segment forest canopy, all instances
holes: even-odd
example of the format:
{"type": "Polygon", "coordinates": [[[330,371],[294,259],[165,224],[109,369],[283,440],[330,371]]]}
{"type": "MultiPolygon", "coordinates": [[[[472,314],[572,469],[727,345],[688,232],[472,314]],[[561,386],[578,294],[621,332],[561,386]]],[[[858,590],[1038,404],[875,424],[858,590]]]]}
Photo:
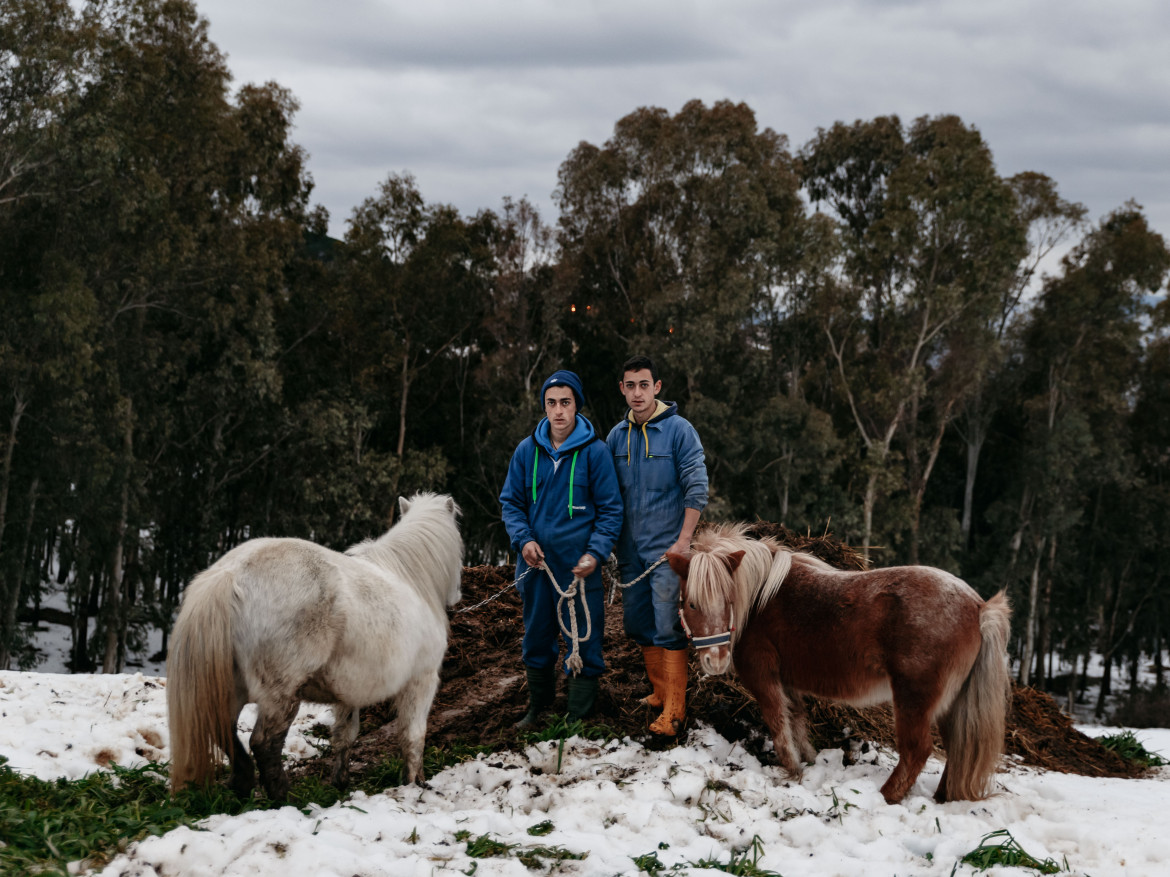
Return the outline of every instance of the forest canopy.
{"type": "Polygon", "coordinates": [[[636,352],[656,359],[665,389],[703,438],[712,490],[707,518],[761,520],[844,539],[876,564],[929,563],[960,573],[985,595],[1007,587],[1016,607],[1015,642],[1022,680],[1052,676],[1055,657],[1074,662],[1095,649],[1113,661],[1161,654],[1170,617],[1170,308],[1165,297],[1170,250],[1134,201],[1094,220],[1040,170],[1003,177],[981,132],[954,115],[831,122],[796,150],[742,103],[690,101],[676,113],[644,106],[617,120],[608,141],[569,148],[553,186],[558,216],[544,218],[528,200],[508,200],[470,216],[427,199],[410,173],[393,171],[346,219],[344,239],[329,238],[324,210],[312,205],[308,156],[291,138],[296,97],[274,82],[231,89],[227,65],[190,0],[13,0],[0,7],[0,466],[0,667],[31,662],[28,631],[49,588],[66,592],[74,629],[72,668],[118,672],[149,626],[167,630],[185,582],[230,547],[256,535],[301,536],[338,549],[386,529],[398,493],[445,490],[462,505],[468,562],[509,562],[497,497],[511,451],[541,416],[536,391],[555,368],[575,369],[586,385],[589,416],[602,434],[625,413],[616,386],[621,361],[636,352]]]}

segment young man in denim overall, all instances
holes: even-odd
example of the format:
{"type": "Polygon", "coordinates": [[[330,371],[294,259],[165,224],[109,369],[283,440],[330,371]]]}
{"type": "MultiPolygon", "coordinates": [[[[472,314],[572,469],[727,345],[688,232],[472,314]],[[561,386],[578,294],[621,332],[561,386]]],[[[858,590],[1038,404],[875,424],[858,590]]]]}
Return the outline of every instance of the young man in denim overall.
{"type": "MultiPolygon", "coordinates": [[[[636,355],[623,364],[620,389],[629,407],[626,417],[610,431],[606,443],[612,453],[625,507],[623,525],[616,549],[623,583],[637,579],[667,551],[689,554],[692,535],[708,499],[708,482],[702,445],[693,426],[679,415],[676,403],[657,400],[662,385],[651,359],[636,355]]],[[[679,580],[668,564],[663,563],[623,592],[624,626],[628,635],[642,647],[646,669],[654,690],[643,702],[664,710],[649,727],[653,733],[676,736],[684,720],[688,669],[688,643],[678,618],[679,580]]]]}

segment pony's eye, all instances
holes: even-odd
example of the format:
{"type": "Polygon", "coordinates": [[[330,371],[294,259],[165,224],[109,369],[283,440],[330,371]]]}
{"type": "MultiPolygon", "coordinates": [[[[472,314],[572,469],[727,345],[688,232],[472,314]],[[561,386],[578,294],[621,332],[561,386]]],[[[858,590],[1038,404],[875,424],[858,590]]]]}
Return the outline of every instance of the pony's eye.
{"type": "Polygon", "coordinates": [[[687,607],[691,610],[695,610],[696,608],[695,604],[692,602],[688,602],[687,607]]]}

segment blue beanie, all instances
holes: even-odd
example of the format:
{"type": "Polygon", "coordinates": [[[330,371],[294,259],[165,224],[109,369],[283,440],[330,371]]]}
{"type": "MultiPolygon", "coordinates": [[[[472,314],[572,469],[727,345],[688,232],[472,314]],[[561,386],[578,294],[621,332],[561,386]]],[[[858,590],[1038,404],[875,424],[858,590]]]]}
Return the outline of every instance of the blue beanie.
{"type": "Polygon", "coordinates": [[[558,386],[568,386],[573,393],[578,411],[584,408],[584,398],[583,387],[580,379],[576,373],[566,370],[558,370],[548,377],[542,386],[539,399],[541,407],[544,407],[546,390],[551,387],[558,386]]]}

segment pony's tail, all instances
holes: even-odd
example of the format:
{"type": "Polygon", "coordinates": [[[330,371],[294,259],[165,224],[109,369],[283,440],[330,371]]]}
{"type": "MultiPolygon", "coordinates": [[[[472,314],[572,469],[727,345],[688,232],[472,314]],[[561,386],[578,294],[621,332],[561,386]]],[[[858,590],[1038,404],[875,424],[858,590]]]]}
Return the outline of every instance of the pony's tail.
{"type": "Polygon", "coordinates": [[[984,602],[980,612],[981,649],[947,717],[950,738],[947,743],[946,784],[946,800],[980,800],[992,792],[992,779],[1003,751],[1006,717],[1011,698],[1011,686],[1006,652],[1010,631],[1011,608],[1003,591],[984,602]]]}
{"type": "Polygon", "coordinates": [[[236,577],[228,570],[209,570],[200,574],[188,586],[170,643],[167,662],[167,701],[171,756],[171,789],[176,792],[189,783],[204,784],[210,780],[221,755],[231,755],[234,736],[234,684],[231,624],[236,577]]]}

